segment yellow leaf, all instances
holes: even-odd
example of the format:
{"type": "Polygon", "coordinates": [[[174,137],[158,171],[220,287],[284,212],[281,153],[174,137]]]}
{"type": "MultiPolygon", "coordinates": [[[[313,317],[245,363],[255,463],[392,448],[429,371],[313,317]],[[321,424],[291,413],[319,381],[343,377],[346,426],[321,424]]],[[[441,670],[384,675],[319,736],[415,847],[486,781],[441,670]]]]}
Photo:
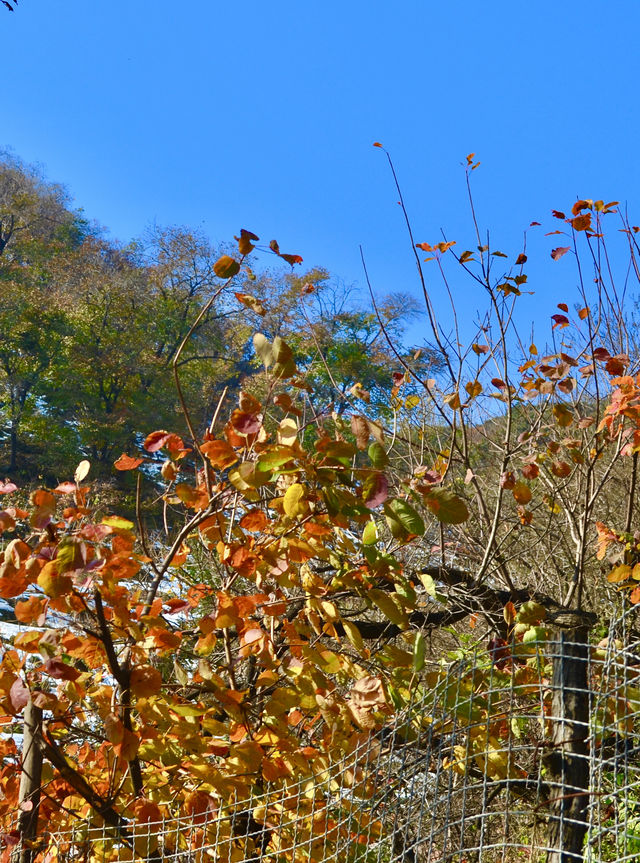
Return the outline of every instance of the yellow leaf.
{"type": "Polygon", "coordinates": [[[52,598],[57,598],[66,594],[72,590],[73,584],[70,578],[59,574],[57,568],[57,562],[54,560],[46,563],[40,572],[37,581],[38,585],[42,588],[46,595],[52,598]]]}
{"type": "Polygon", "coordinates": [[[364,651],[364,643],[360,632],[356,625],[349,621],[343,620],[342,622],[347,638],[354,648],[360,652],[364,651]]]}
{"type": "Polygon", "coordinates": [[[612,569],[610,573],[608,574],[607,579],[610,583],[619,583],[628,580],[631,575],[632,570],[630,566],[626,564],[620,564],[612,569]]]}
{"type": "Polygon", "coordinates": [[[298,427],[296,419],[291,417],[285,417],[280,423],[277,435],[278,443],[287,446],[293,446],[296,440],[298,432],[298,427]]]}
{"type": "Polygon", "coordinates": [[[304,497],[304,487],[299,483],[293,483],[287,490],[283,499],[283,508],[286,515],[293,518],[305,512],[306,508],[306,504],[303,499],[304,497]]]}

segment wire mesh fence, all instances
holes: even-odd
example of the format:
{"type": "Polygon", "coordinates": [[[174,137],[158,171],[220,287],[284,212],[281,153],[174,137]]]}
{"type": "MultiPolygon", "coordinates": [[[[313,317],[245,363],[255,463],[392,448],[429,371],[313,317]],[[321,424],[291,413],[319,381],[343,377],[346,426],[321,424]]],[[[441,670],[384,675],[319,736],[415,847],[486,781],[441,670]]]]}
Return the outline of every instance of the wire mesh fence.
{"type": "Polygon", "coordinates": [[[554,628],[547,640],[483,649],[432,663],[415,675],[408,700],[398,706],[393,721],[370,732],[355,733],[334,763],[325,763],[305,781],[248,781],[246,794],[217,795],[204,791],[193,796],[189,809],[151,822],[142,816],[118,830],[81,818],[68,833],[47,832],[47,825],[40,825],[34,845],[22,846],[18,837],[6,853],[13,861],[156,861],[241,863],[311,862],[390,863],[533,861],[622,861],[640,859],[640,645],[631,610],[614,622],[607,636],[594,644],[585,627],[554,628]]]}

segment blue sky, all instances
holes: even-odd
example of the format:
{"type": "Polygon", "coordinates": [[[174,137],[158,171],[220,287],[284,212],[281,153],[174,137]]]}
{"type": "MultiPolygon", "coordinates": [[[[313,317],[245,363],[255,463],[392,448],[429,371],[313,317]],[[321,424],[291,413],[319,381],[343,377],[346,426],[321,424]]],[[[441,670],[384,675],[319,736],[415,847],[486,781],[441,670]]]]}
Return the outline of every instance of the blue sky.
{"type": "MultiPolygon", "coordinates": [[[[461,164],[471,150],[483,161],[473,180],[481,222],[491,229],[493,246],[517,254],[523,230],[532,219],[547,223],[550,210],[584,196],[640,203],[637,163],[640,4],[635,0],[571,3],[451,2],[271,2],[224,3],[211,0],[22,0],[14,14],[0,8],[0,34],[4,83],[0,114],[0,142],[25,160],[42,163],[51,179],[66,183],[78,206],[125,242],[152,222],[201,226],[214,241],[227,241],[244,226],[313,264],[325,266],[346,283],[363,283],[358,244],[363,246],[376,291],[418,291],[414,266],[385,158],[372,142],[382,141],[394,158],[418,240],[437,241],[441,227],[465,249],[473,242],[461,164]]],[[[532,270],[531,316],[557,302],[559,290],[571,295],[573,275],[547,260],[551,237],[531,241],[544,262],[532,270]]],[[[470,313],[480,303],[469,284],[460,287],[460,306],[470,313]]]]}

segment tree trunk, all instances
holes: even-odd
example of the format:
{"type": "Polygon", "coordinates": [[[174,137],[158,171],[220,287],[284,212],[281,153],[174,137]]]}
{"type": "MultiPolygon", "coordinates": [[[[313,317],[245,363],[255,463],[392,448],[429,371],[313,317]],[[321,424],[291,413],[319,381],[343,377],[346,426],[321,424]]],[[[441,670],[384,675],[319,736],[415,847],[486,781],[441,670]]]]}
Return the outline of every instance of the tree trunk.
{"type": "Polygon", "coordinates": [[[42,719],[42,710],[29,701],[24,710],[23,744],[22,751],[22,770],[19,793],[19,801],[20,809],[18,825],[20,840],[12,859],[12,863],[32,863],[36,854],[33,844],[38,835],[38,817],[40,797],[43,756],[37,741],[42,719]]]}
{"type": "Polygon", "coordinates": [[[583,846],[587,828],[587,814],[589,779],[588,743],[590,698],[588,687],[588,627],[576,626],[557,630],[554,642],[551,720],[553,724],[551,747],[544,760],[548,775],[549,795],[549,815],[547,840],[547,863],[576,863],[583,860],[583,846]]]}

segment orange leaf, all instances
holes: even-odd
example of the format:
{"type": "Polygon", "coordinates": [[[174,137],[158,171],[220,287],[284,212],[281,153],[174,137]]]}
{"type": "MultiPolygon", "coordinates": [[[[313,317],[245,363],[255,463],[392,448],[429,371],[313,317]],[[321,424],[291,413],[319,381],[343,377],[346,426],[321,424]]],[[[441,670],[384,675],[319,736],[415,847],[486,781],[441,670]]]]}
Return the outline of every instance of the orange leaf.
{"type": "Polygon", "coordinates": [[[513,487],[512,492],[514,499],[520,504],[526,504],[531,500],[532,494],[531,490],[527,484],[519,480],[513,487]]]}
{"type": "Polygon", "coordinates": [[[214,467],[221,469],[225,469],[235,463],[238,459],[236,452],[226,441],[220,440],[206,441],[201,447],[201,450],[207,457],[214,467]]]}
{"type": "Polygon", "coordinates": [[[506,623],[510,628],[514,624],[516,620],[517,612],[515,606],[513,602],[509,601],[504,607],[503,612],[503,616],[506,623]]]}
{"type": "Polygon", "coordinates": [[[131,689],[134,695],[138,697],[148,697],[159,692],[162,685],[162,677],[160,672],[155,668],[149,665],[143,665],[134,668],[131,672],[130,683],[131,689]]]}
{"type": "Polygon", "coordinates": [[[243,529],[251,531],[263,531],[268,523],[268,519],[262,510],[253,509],[246,513],[242,518],[239,523],[243,529]]]}
{"type": "Polygon", "coordinates": [[[36,623],[44,612],[47,605],[47,601],[34,595],[25,600],[21,600],[16,603],[14,611],[15,616],[20,623],[36,623]]]}
{"type": "Polygon", "coordinates": [[[144,460],[143,458],[133,457],[123,453],[114,464],[114,466],[117,470],[126,471],[136,469],[144,460]]]}
{"type": "Polygon", "coordinates": [[[590,209],[593,205],[593,201],[591,200],[582,199],[575,202],[572,208],[572,213],[575,217],[584,209],[590,209]]]}
{"type": "Polygon", "coordinates": [[[250,253],[255,248],[252,241],[258,241],[259,237],[247,230],[241,228],[240,237],[234,237],[238,242],[240,254],[244,256],[250,253]]]}
{"type": "Polygon", "coordinates": [[[303,262],[303,258],[299,255],[284,254],[280,254],[280,257],[292,266],[296,264],[300,264],[303,262]]]}

